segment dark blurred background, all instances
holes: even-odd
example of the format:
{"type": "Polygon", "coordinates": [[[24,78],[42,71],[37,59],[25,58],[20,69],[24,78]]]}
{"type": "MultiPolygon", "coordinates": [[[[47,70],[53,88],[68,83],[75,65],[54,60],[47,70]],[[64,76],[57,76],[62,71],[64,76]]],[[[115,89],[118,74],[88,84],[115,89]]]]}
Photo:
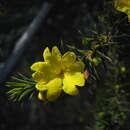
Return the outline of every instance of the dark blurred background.
{"type": "MultiPolygon", "coordinates": [[[[0,103],[0,130],[130,130],[129,123],[129,112],[127,111],[129,108],[129,104],[124,102],[129,102],[129,96],[124,96],[123,99],[125,106],[125,110],[120,109],[120,104],[113,102],[109,104],[109,103],[103,101],[104,97],[106,98],[104,92],[110,96],[111,91],[106,93],[107,86],[107,82],[113,86],[111,78],[111,73],[107,71],[109,68],[116,73],[117,73],[117,65],[125,65],[128,69],[130,64],[129,60],[129,51],[130,47],[126,45],[120,48],[118,46],[113,48],[107,48],[107,51],[111,54],[109,54],[114,60],[114,65],[112,69],[110,65],[106,62],[106,70],[102,70],[100,69],[103,78],[98,83],[94,81],[94,85],[82,88],[79,95],[75,97],[67,96],[65,95],[60,97],[57,101],[52,103],[48,102],[45,103],[34,98],[30,101],[22,104],[15,102],[9,101],[6,92],[7,89],[4,83],[9,80],[11,75],[15,75],[18,71],[19,72],[28,76],[31,76],[30,65],[36,61],[42,60],[42,55],[43,51],[46,46],[52,47],[54,45],[60,46],[61,40],[66,44],[70,44],[75,45],[79,48],[82,48],[80,42],[81,42],[79,30],[85,34],[85,35],[89,34],[89,31],[93,25],[97,25],[97,30],[96,30],[99,34],[102,33],[107,26],[102,24],[98,19],[101,14],[108,17],[111,24],[116,19],[120,16],[121,18],[125,16],[125,14],[120,14],[116,15],[112,14],[112,1],[104,0],[46,0],[48,1],[40,0],[24,0],[20,1],[16,0],[0,0],[0,69],[1,71],[7,60],[10,57],[18,39],[22,36],[23,33],[28,27],[40,10],[41,6],[44,2],[48,2],[51,6],[42,24],[31,40],[31,44],[29,44],[24,51],[24,53],[19,59],[17,63],[13,68],[4,82],[1,82],[0,103]],[[97,84],[100,86],[101,91],[96,90],[98,89],[97,84]],[[113,115],[109,113],[107,116],[106,111],[110,111],[113,115]],[[119,110],[119,114],[115,112],[119,110]],[[111,105],[116,104],[116,107],[111,105]],[[101,116],[98,119],[97,115],[101,116]],[[103,84],[106,88],[104,89],[103,84]],[[106,77],[106,72],[108,74],[106,77]]],[[[127,19],[119,27],[118,34],[130,34],[127,19]]],[[[120,79],[123,83],[129,82],[129,68],[126,74],[121,74],[120,79]]],[[[129,43],[128,37],[120,39],[127,44],[129,43]]],[[[127,87],[130,85],[126,85],[126,88],[121,90],[129,93],[130,89],[127,87]]],[[[116,98],[120,101],[122,98],[117,98],[118,96],[113,93],[112,97],[116,98]]],[[[109,86],[107,90],[111,90],[109,86]]],[[[2,78],[1,74],[0,78],[2,78]]]]}

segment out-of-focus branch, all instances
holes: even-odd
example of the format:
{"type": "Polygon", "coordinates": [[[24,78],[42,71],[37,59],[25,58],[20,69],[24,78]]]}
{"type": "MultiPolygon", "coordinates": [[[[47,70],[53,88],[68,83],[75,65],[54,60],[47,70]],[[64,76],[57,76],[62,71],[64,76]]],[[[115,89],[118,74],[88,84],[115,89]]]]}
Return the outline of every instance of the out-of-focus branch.
{"type": "Polygon", "coordinates": [[[23,34],[19,40],[17,41],[13,51],[12,52],[11,56],[7,60],[4,66],[0,71],[0,84],[4,83],[7,78],[11,72],[12,70],[16,65],[18,61],[21,57],[23,54],[25,50],[31,42],[32,38],[35,34],[36,32],[44,21],[45,21],[45,19],[49,12],[52,6],[48,3],[46,1],[46,3],[44,2],[42,7],[38,15],[34,19],[28,28],[23,34]]]}

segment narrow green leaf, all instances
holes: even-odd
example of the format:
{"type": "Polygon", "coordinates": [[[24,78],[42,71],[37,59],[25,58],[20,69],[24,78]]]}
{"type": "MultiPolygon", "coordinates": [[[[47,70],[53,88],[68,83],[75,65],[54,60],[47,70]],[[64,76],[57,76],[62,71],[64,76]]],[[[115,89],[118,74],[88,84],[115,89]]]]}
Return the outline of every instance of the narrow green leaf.
{"type": "Polygon", "coordinates": [[[98,54],[102,57],[106,59],[110,62],[112,63],[112,59],[101,52],[100,51],[96,51],[97,53],[98,54]]]}
{"type": "Polygon", "coordinates": [[[16,77],[13,77],[11,78],[17,81],[29,84],[35,84],[35,82],[26,80],[24,79],[25,80],[21,79],[20,79],[16,77]]]}
{"type": "Polygon", "coordinates": [[[18,101],[20,101],[26,97],[27,96],[28,97],[33,90],[32,89],[28,89],[26,90],[22,93],[20,94],[22,95],[19,95],[18,101]]]}

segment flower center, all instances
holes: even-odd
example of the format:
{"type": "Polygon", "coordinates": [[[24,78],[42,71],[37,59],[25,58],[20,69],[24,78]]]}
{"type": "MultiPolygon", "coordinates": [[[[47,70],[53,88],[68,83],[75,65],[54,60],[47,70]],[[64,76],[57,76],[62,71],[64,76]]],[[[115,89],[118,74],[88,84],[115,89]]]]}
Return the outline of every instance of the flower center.
{"type": "Polygon", "coordinates": [[[58,76],[62,78],[64,73],[64,70],[60,70],[60,73],[59,71],[58,76]]]}
{"type": "Polygon", "coordinates": [[[61,76],[64,72],[62,69],[60,72],[60,74],[61,76]]]}

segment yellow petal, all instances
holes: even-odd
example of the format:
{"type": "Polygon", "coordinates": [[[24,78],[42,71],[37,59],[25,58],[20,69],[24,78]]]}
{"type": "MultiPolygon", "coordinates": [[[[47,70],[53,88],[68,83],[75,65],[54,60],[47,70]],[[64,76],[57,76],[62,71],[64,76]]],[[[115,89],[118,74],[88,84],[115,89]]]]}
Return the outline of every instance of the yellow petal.
{"type": "Polygon", "coordinates": [[[50,62],[56,60],[56,61],[60,61],[61,59],[61,54],[59,50],[55,45],[52,49],[52,51],[51,53],[48,47],[46,48],[45,49],[43,55],[45,61],[50,62]]]}
{"type": "Polygon", "coordinates": [[[65,53],[62,57],[62,61],[65,66],[69,66],[75,62],[76,58],[76,56],[74,52],[71,52],[69,51],[65,53]]]}
{"type": "Polygon", "coordinates": [[[77,95],[78,94],[78,90],[76,86],[74,85],[83,86],[84,86],[85,82],[85,80],[83,74],[80,72],[77,72],[73,73],[65,73],[64,75],[63,84],[63,88],[64,92],[70,95],[77,95]]]}
{"type": "Polygon", "coordinates": [[[85,81],[83,73],[79,72],[68,72],[64,73],[63,85],[64,84],[64,80],[65,80],[69,83],[68,84],[70,83],[78,86],[82,86],[81,87],[85,85],[85,81]]]}
{"type": "Polygon", "coordinates": [[[68,81],[74,84],[74,85],[81,86],[81,87],[85,85],[85,81],[83,73],[79,72],[73,72],[75,73],[71,72],[73,73],[66,73],[65,72],[64,77],[68,79],[68,81]]]}
{"type": "Polygon", "coordinates": [[[47,90],[47,88],[44,81],[40,80],[42,81],[40,81],[37,83],[36,83],[35,87],[38,89],[36,90],[43,91],[47,90]]]}
{"type": "Polygon", "coordinates": [[[52,67],[53,68],[52,73],[59,74],[61,70],[61,54],[59,50],[55,45],[52,49],[52,55],[49,62],[50,62],[50,63],[52,67]]]}
{"type": "Polygon", "coordinates": [[[46,83],[54,77],[54,75],[50,74],[46,74],[42,72],[36,72],[32,74],[32,78],[36,81],[38,82],[41,81],[45,83],[46,83]]]}
{"type": "Polygon", "coordinates": [[[32,78],[36,81],[38,82],[39,81],[42,79],[44,74],[40,72],[36,72],[32,74],[32,78]]]}
{"type": "Polygon", "coordinates": [[[47,61],[47,63],[50,59],[51,55],[51,53],[48,47],[46,47],[43,53],[44,61],[47,61]]]}
{"type": "Polygon", "coordinates": [[[43,55],[44,55],[44,58],[47,63],[50,64],[51,67],[50,68],[51,73],[58,74],[60,73],[61,67],[61,54],[59,50],[55,45],[52,49],[52,54],[49,49],[50,48],[46,48],[43,55]]]}
{"type": "Polygon", "coordinates": [[[114,6],[116,7],[114,8],[123,9],[125,7],[126,7],[130,8],[130,1],[128,0],[115,0],[114,6]]]}
{"type": "Polygon", "coordinates": [[[62,89],[62,80],[60,78],[56,78],[52,80],[46,85],[48,90],[47,93],[47,98],[49,101],[53,101],[54,100],[58,97],[59,97],[60,94],[62,89]]]}
{"type": "Polygon", "coordinates": [[[50,65],[46,62],[36,62],[31,66],[31,70],[39,72],[45,72],[49,70],[50,70],[50,65]]]}
{"type": "Polygon", "coordinates": [[[115,1],[114,5],[117,10],[125,13],[128,15],[128,19],[130,23],[130,1],[128,0],[115,0],[115,1]]]}
{"type": "Polygon", "coordinates": [[[68,94],[73,96],[78,94],[79,92],[77,88],[70,80],[71,79],[68,79],[67,77],[63,79],[63,88],[64,92],[68,94]]]}
{"type": "Polygon", "coordinates": [[[59,50],[55,45],[52,49],[52,56],[54,56],[55,60],[60,61],[61,59],[61,54],[59,50]]]}
{"type": "Polygon", "coordinates": [[[70,70],[68,71],[79,72],[83,72],[85,67],[84,63],[82,61],[78,61],[74,63],[68,68],[70,70]]]}

